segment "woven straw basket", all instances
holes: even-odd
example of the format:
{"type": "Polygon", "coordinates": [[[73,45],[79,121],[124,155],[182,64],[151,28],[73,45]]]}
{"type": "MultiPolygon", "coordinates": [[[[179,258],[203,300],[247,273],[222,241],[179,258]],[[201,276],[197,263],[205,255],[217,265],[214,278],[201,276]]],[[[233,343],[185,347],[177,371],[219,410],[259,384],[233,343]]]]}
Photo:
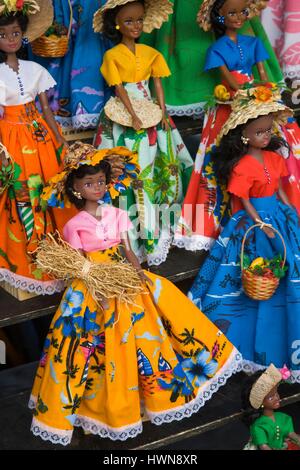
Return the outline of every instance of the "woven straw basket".
{"type": "Polygon", "coordinates": [[[68,50],[69,40],[71,32],[72,23],[73,17],[73,13],[72,6],[70,0],[68,0],[69,5],[70,9],[70,18],[68,31],[67,35],[62,36],[48,37],[43,35],[36,39],[31,43],[32,50],[35,55],[43,57],[51,57],[55,58],[64,57],[68,50]]]}
{"type": "MultiPolygon", "coordinates": [[[[276,277],[268,278],[262,276],[256,275],[243,267],[243,259],[245,242],[249,232],[253,229],[262,225],[260,224],[255,224],[248,228],[243,238],[241,250],[241,259],[242,281],[243,288],[246,295],[254,300],[267,300],[272,297],[276,290],[279,284],[280,279],[276,277]]],[[[284,249],[283,266],[285,265],[286,259],[286,247],[282,235],[272,226],[268,225],[268,227],[278,234],[283,244],[284,249]]]]}
{"type": "MultiPolygon", "coordinates": [[[[9,187],[10,183],[10,182],[13,178],[14,174],[14,161],[12,157],[9,153],[6,147],[0,142],[0,155],[3,153],[5,156],[8,163],[12,165],[12,168],[10,172],[8,173],[7,174],[7,178],[5,182],[0,188],[0,195],[9,187]]],[[[0,160],[0,167],[1,165],[1,158],[0,160]]]]}

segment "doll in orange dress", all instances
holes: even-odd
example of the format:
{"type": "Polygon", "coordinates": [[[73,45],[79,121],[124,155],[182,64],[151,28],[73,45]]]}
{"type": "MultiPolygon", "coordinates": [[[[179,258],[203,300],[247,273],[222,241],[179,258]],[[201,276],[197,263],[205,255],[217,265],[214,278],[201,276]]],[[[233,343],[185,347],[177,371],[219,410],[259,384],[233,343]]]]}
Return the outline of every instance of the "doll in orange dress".
{"type": "Polygon", "coordinates": [[[35,265],[30,253],[36,249],[38,240],[67,220],[68,212],[45,210],[42,206],[40,197],[44,183],[60,169],[64,153],[64,149],[67,145],[58,128],[48,104],[46,91],[53,87],[56,83],[46,69],[34,62],[20,59],[19,55],[22,45],[38,37],[50,26],[54,15],[51,0],[26,0],[22,2],[6,2],[2,0],[0,4],[0,103],[3,109],[0,119],[0,141],[11,156],[11,163],[6,157],[5,152],[2,153],[0,176],[1,185],[0,206],[0,279],[23,290],[40,294],[51,294],[62,287],[58,281],[47,279],[35,265]],[[35,103],[37,96],[41,105],[43,116],[37,111],[35,103]]]}
{"type": "MultiPolygon", "coordinates": [[[[68,445],[71,441],[74,427],[81,427],[86,431],[115,441],[133,438],[142,432],[141,402],[152,424],[158,425],[180,420],[197,412],[220,386],[238,369],[241,358],[238,352],[226,338],[175,285],[166,279],[142,269],[131,248],[128,234],[133,226],[126,212],[107,203],[108,193],[112,199],[137,177],[137,154],[123,147],[98,150],[87,144],[74,143],[66,157],[64,170],[49,181],[42,197],[46,199],[70,200],[79,210],[78,214],[67,222],[63,231],[65,240],[78,252],[73,255],[84,259],[81,270],[70,273],[68,285],[59,307],[52,321],[36,376],[30,401],[34,414],[31,430],[36,435],[55,444],[68,445]],[[128,303],[119,295],[96,298],[91,287],[92,270],[101,263],[113,271],[121,261],[124,267],[125,258],[127,267],[135,276],[135,286],[145,286],[128,303]],[[118,155],[125,160],[125,172],[116,180],[110,180],[110,166],[107,161],[108,155],[118,155]]],[[[132,275],[118,279],[119,290],[125,290],[132,275]]],[[[46,248],[50,266],[56,262],[55,256],[46,248]]],[[[109,280],[113,287],[114,277],[111,273],[109,280]]]]}

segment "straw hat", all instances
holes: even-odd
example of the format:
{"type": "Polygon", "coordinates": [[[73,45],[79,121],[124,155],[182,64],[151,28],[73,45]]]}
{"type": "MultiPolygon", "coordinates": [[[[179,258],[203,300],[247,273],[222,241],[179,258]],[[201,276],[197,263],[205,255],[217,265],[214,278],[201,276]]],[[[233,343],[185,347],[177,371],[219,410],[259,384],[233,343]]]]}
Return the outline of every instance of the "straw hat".
{"type": "Polygon", "coordinates": [[[266,396],[275,386],[279,384],[282,379],[282,375],[278,369],[272,364],[266,369],[266,370],[253,385],[250,394],[249,399],[251,406],[255,409],[259,409],[261,406],[266,396]]]}
{"type": "Polygon", "coordinates": [[[275,113],[275,120],[284,122],[286,118],[293,115],[293,111],[282,102],[280,92],[276,84],[270,83],[266,83],[260,86],[250,87],[238,90],[234,96],[231,106],[231,113],[228,119],[224,125],[217,139],[218,142],[231,130],[242,124],[246,124],[248,120],[272,113],[275,113]]]}
{"type": "MultiPolygon", "coordinates": [[[[200,27],[205,31],[211,31],[212,27],[210,16],[212,8],[216,0],[204,0],[197,15],[197,21],[200,27]]],[[[259,15],[260,11],[265,8],[267,4],[267,0],[248,0],[248,5],[249,13],[248,20],[255,16],[259,15]]]]}
{"type": "Polygon", "coordinates": [[[98,150],[91,145],[77,141],[70,146],[64,161],[64,170],[52,177],[44,188],[41,199],[51,207],[70,207],[70,202],[67,197],[65,184],[69,174],[83,165],[89,165],[94,166],[98,164],[103,160],[107,160],[111,165],[113,161],[121,162],[123,166],[122,174],[110,182],[108,186],[108,193],[113,200],[129,187],[133,179],[137,178],[139,172],[138,159],[137,153],[129,151],[126,147],[117,147],[110,149],[106,149],[98,150]]]}
{"type": "MultiPolygon", "coordinates": [[[[163,22],[167,21],[169,16],[173,11],[173,4],[168,0],[145,0],[145,14],[143,26],[143,32],[149,33],[155,28],[160,28],[163,22]]],[[[95,12],[94,17],[93,23],[93,27],[95,32],[102,32],[103,28],[103,16],[106,11],[113,9],[118,6],[121,6],[137,0],[108,0],[105,5],[95,12]]]]}
{"type": "Polygon", "coordinates": [[[53,8],[51,0],[24,0],[21,7],[17,7],[17,0],[0,0],[0,15],[4,14],[11,13],[23,12],[24,15],[28,16],[29,21],[28,26],[26,32],[26,36],[30,42],[39,37],[50,27],[53,21],[53,8]]]}
{"type": "MultiPolygon", "coordinates": [[[[144,99],[139,99],[130,97],[130,101],[135,112],[137,116],[142,122],[142,128],[146,129],[147,128],[155,126],[162,120],[162,112],[161,108],[150,100],[144,99]]],[[[132,117],[120,99],[116,97],[111,97],[107,103],[104,108],[105,113],[109,119],[123,126],[132,127],[132,117]]]]}

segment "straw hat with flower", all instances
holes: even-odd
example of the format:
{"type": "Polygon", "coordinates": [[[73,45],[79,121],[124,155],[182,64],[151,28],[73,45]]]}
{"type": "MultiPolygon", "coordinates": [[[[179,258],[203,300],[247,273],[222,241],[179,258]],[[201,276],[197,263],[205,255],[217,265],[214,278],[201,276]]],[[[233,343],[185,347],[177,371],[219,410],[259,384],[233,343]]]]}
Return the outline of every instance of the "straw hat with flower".
{"type": "MultiPolygon", "coordinates": [[[[211,31],[212,27],[210,15],[211,15],[211,11],[216,0],[204,0],[197,15],[197,21],[200,27],[205,31],[211,31]]],[[[267,4],[267,0],[248,0],[248,5],[249,13],[248,20],[255,16],[259,15],[260,11],[265,8],[267,4]]]]}
{"type": "MultiPolygon", "coordinates": [[[[168,0],[145,0],[145,14],[143,26],[143,32],[149,33],[155,28],[160,28],[163,22],[167,21],[169,16],[173,11],[173,7],[172,3],[168,0]]],[[[95,12],[97,13],[94,14],[93,27],[95,32],[102,32],[103,28],[103,16],[107,10],[110,10],[137,0],[108,0],[105,5],[95,12]]]]}
{"type": "Polygon", "coordinates": [[[282,102],[280,91],[276,84],[272,83],[266,83],[259,86],[252,86],[247,85],[247,88],[238,90],[234,96],[231,106],[232,110],[228,119],[222,128],[217,140],[218,142],[231,130],[242,124],[246,124],[250,119],[254,119],[258,117],[272,113],[275,113],[275,120],[279,122],[284,122],[288,116],[292,116],[294,112],[282,102]]]}
{"type": "Polygon", "coordinates": [[[117,147],[110,149],[97,150],[91,145],[77,141],[70,146],[64,162],[64,170],[50,179],[45,187],[41,197],[42,201],[52,207],[70,207],[70,202],[66,194],[66,190],[65,185],[68,177],[71,172],[77,169],[82,165],[90,165],[94,166],[98,164],[103,160],[107,161],[113,166],[122,166],[121,174],[116,177],[112,174],[112,180],[108,187],[109,196],[113,199],[118,196],[129,187],[133,179],[137,178],[139,171],[137,152],[132,152],[124,147],[117,147]]]}
{"type": "Polygon", "coordinates": [[[265,398],[270,392],[270,391],[280,383],[283,377],[280,371],[272,364],[266,369],[266,370],[253,385],[250,394],[249,399],[251,406],[255,409],[259,409],[261,406],[265,398]]]}
{"type": "Polygon", "coordinates": [[[53,6],[51,0],[0,0],[0,15],[11,14],[11,13],[15,14],[20,12],[27,16],[29,20],[28,25],[26,32],[26,36],[30,42],[31,42],[43,34],[49,27],[53,21],[53,6]]]}

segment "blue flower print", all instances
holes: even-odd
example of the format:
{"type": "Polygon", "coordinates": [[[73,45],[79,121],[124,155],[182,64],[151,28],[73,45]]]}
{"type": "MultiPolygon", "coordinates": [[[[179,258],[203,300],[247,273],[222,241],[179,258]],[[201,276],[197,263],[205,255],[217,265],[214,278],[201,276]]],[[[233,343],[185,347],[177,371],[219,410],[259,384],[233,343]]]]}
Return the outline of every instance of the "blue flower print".
{"type": "Polygon", "coordinates": [[[170,401],[175,402],[179,396],[191,396],[193,393],[193,386],[189,381],[187,376],[183,370],[181,364],[177,364],[175,368],[174,368],[172,372],[174,377],[170,382],[165,382],[167,381],[161,379],[157,379],[159,386],[163,389],[168,390],[172,390],[170,401]]]}
{"type": "Polygon", "coordinates": [[[61,304],[61,311],[63,312],[63,316],[69,316],[74,314],[80,312],[81,308],[81,305],[83,301],[84,297],[83,293],[81,291],[75,290],[71,287],[70,286],[64,297],[61,304]]]}
{"type": "Polygon", "coordinates": [[[194,386],[199,387],[215,374],[218,366],[218,362],[213,359],[211,361],[207,362],[210,356],[209,352],[203,349],[203,350],[193,357],[185,359],[181,362],[181,366],[190,381],[194,386]]]}
{"type": "Polygon", "coordinates": [[[100,327],[95,321],[97,313],[96,311],[92,312],[90,311],[89,307],[86,307],[83,317],[82,315],[79,316],[75,316],[74,320],[74,324],[77,328],[77,332],[79,330],[80,333],[83,332],[83,334],[90,333],[95,334],[99,332],[100,328],[100,327]]]}

